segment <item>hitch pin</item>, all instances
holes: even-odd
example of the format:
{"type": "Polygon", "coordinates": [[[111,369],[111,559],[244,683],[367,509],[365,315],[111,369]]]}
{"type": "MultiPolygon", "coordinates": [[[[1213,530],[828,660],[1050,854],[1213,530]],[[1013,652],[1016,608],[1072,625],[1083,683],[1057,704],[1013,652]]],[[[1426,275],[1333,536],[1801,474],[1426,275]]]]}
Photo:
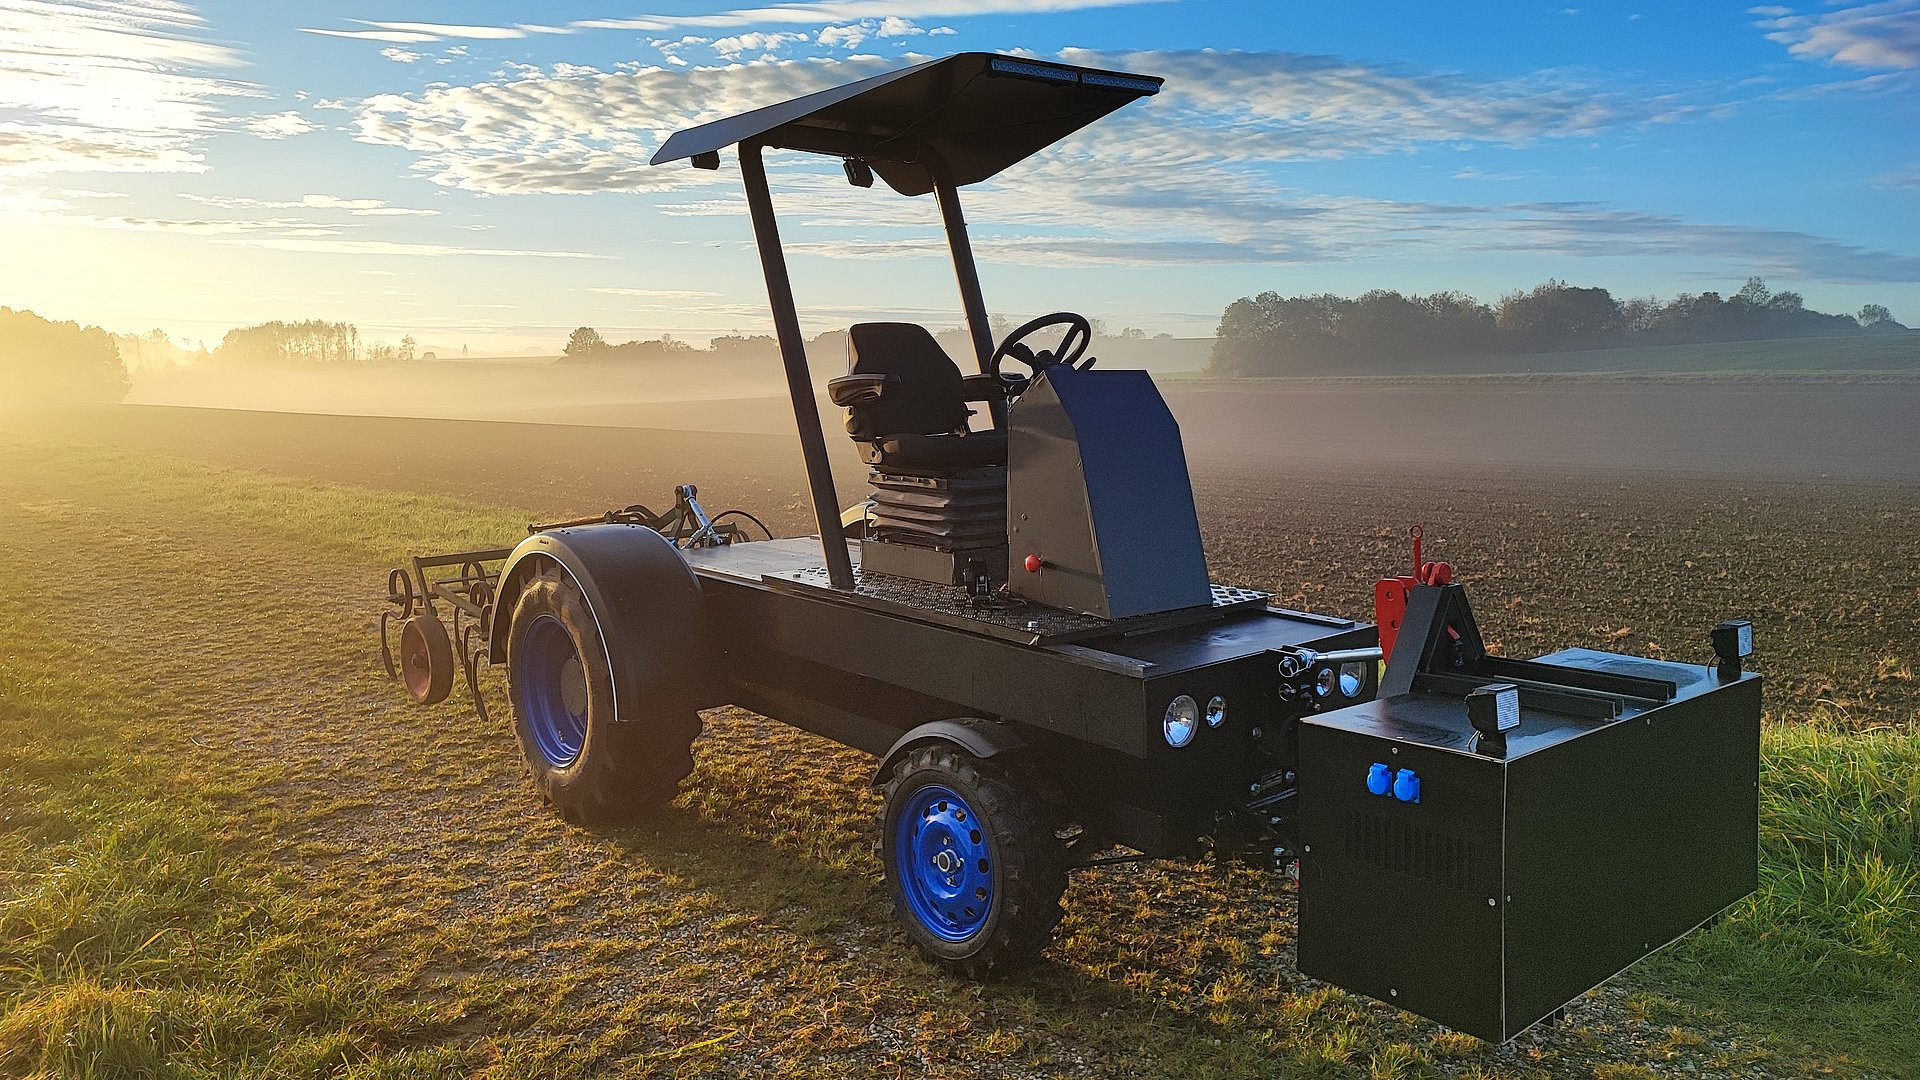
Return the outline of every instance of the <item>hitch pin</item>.
{"type": "Polygon", "coordinates": [[[1296,676],[1316,666],[1329,666],[1359,662],[1377,662],[1383,659],[1383,651],[1377,647],[1336,650],[1322,652],[1300,647],[1289,647],[1282,650],[1278,665],[1280,673],[1287,677],[1296,676]]]}

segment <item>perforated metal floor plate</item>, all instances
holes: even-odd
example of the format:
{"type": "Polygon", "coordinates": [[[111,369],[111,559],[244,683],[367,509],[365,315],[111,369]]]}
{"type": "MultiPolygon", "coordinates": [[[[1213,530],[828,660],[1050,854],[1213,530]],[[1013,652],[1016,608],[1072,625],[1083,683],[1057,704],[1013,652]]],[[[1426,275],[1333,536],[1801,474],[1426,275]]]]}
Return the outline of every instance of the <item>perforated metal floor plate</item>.
{"type": "Polygon", "coordinates": [[[971,598],[956,587],[854,569],[855,587],[851,593],[832,589],[824,566],[801,569],[767,574],[762,579],[769,587],[814,595],[823,594],[855,605],[1027,644],[1061,644],[1104,636],[1211,621],[1227,610],[1266,604],[1271,594],[1237,587],[1212,585],[1212,605],[1112,621],[1006,597],[971,598]]]}

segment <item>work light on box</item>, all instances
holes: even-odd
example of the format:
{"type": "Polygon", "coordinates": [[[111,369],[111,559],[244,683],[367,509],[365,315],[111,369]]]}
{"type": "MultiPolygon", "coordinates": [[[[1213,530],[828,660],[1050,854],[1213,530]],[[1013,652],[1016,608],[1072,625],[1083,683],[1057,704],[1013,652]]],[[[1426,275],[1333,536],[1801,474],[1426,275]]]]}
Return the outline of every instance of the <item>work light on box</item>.
{"type": "Polygon", "coordinates": [[[1710,634],[1713,649],[1718,661],[1718,674],[1724,680],[1736,679],[1741,675],[1742,661],[1754,652],[1752,624],[1747,620],[1727,620],[1714,627],[1710,634]]]}

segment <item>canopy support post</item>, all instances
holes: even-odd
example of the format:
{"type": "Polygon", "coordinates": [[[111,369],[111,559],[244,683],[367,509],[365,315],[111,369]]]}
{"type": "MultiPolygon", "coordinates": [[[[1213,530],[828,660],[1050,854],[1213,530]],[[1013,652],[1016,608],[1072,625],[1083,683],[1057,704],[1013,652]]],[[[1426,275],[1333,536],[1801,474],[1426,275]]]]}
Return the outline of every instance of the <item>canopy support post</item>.
{"type": "MultiPolygon", "coordinates": [[[[984,373],[988,372],[995,345],[957,188],[943,161],[929,162],[929,170],[935,182],[935,194],[951,254],[964,311],[979,370],[984,373]]],[[[1006,403],[1002,400],[988,402],[993,427],[1003,430],[1006,425],[1006,403]]]]}
{"type": "Polygon", "coordinates": [[[854,584],[849,548],[842,529],[836,493],[790,281],[771,200],[760,142],[740,142],[738,152],[754,234],[761,261],[804,459],[814,514],[824,553],[830,584],[835,589],[852,591],[854,584]]]}
{"type": "Polygon", "coordinates": [[[957,190],[942,167],[936,176],[936,196],[952,257],[961,298],[980,371],[986,372],[995,347],[974,257],[957,190]]]}

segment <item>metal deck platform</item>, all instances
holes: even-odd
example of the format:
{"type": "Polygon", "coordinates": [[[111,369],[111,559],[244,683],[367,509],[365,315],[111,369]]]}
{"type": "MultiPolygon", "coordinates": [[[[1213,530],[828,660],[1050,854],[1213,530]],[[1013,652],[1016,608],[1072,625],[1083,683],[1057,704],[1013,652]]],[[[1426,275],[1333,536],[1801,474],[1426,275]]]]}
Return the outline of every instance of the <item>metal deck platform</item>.
{"type": "Polygon", "coordinates": [[[1267,604],[1269,593],[1228,586],[1212,585],[1212,605],[1121,620],[1108,620],[1002,596],[970,597],[954,587],[855,569],[855,586],[852,593],[831,588],[825,567],[809,567],[764,575],[763,581],[769,588],[838,600],[865,608],[941,624],[1030,645],[1070,643],[1136,631],[1158,629],[1210,621],[1231,610],[1267,604]]]}

